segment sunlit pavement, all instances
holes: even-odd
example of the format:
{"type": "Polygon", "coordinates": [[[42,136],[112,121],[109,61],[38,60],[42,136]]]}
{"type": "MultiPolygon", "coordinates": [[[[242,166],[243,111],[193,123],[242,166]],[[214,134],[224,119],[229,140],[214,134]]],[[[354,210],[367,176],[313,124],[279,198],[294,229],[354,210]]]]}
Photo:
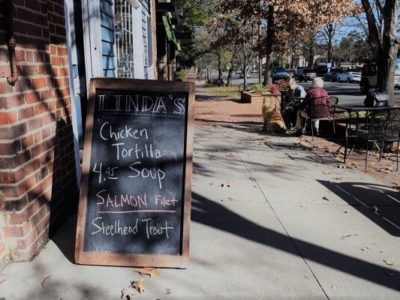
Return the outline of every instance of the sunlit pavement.
{"type": "Polygon", "coordinates": [[[187,270],[159,269],[160,276],[154,278],[142,277],[131,268],[80,266],[73,263],[74,235],[74,218],[70,220],[33,262],[9,265],[2,273],[6,281],[0,284],[0,298],[13,299],[120,299],[121,290],[129,286],[130,281],[142,278],[147,292],[136,295],[135,299],[362,299],[400,299],[400,214],[399,191],[382,185],[362,172],[339,168],[341,164],[325,153],[300,146],[298,138],[270,136],[261,133],[259,126],[207,124],[196,126],[194,144],[194,166],[192,190],[192,215],[190,245],[190,264],[187,270]]]}

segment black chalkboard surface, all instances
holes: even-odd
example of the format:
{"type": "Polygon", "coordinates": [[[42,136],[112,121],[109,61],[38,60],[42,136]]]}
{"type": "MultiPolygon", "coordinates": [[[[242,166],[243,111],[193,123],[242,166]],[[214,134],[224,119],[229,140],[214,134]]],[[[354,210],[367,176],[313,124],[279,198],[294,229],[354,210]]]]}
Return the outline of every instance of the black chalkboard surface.
{"type": "Polygon", "coordinates": [[[190,83],[118,79],[99,79],[91,81],[90,101],[87,120],[81,190],[75,255],[77,263],[88,264],[166,267],[186,267],[188,260],[190,205],[191,160],[192,152],[192,109],[191,102],[194,96],[194,86],[190,83]]]}

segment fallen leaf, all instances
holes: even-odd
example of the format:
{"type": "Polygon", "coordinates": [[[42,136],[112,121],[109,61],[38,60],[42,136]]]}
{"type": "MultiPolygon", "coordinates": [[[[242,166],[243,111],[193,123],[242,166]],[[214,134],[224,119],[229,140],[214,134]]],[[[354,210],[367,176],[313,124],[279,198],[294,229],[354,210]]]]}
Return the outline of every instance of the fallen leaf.
{"type": "Polygon", "coordinates": [[[256,181],[257,180],[253,177],[251,176],[248,178],[252,181],[256,181]]]}
{"type": "Polygon", "coordinates": [[[121,299],[123,299],[123,298],[128,300],[132,300],[138,292],[132,287],[127,287],[129,288],[124,288],[121,292],[121,299]]]}
{"type": "Polygon", "coordinates": [[[346,214],[350,212],[347,210],[344,211],[345,215],[346,214]]]}
{"type": "Polygon", "coordinates": [[[49,275],[44,278],[43,279],[41,282],[41,287],[44,288],[46,287],[46,284],[49,279],[50,279],[51,275],[49,275]]]}
{"type": "Polygon", "coordinates": [[[331,201],[325,196],[323,196],[322,199],[326,201],[331,201]]]}
{"type": "Polygon", "coordinates": [[[343,239],[344,239],[352,237],[356,237],[359,235],[357,234],[347,234],[349,235],[345,235],[340,238],[343,239]]]}
{"type": "Polygon", "coordinates": [[[152,278],[157,277],[159,274],[158,270],[154,268],[144,268],[142,269],[135,269],[135,271],[139,273],[139,274],[143,276],[146,275],[150,276],[152,278]]]}
{"type": "Polygon", "coordinates": [[[386,265],[391,266],[395,265],[394,264],[394,263],[388,260],[384,259],[383,260],[383,261],[386,265]]]}
{"type": "Polygon", "coordinates": [[[373,206],[373,210],[376,215],[380,215],[380,212],[377,206],[373,206]]]}
{"type": "Polygon", "coordinates": [[[140,293],[145,292],[145,288],[143,282],[139,280],[137,281],[133,281],[132,286],[135,289],[140,293]]]}

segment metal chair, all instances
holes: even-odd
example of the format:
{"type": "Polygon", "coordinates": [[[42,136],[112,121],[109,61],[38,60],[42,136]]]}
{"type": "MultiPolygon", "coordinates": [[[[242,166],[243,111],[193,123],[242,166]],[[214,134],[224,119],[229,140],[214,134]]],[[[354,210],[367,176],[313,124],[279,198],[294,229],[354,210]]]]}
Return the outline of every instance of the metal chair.
{"type": "MultiPolygon", "coordinates": [[[[336,134],[335,123],[334,113],[334,109],[332,108],[329,109],[330,115],[330,116],[319,118],[314,118],[312,117],[312,113],[311,111],[310,118],[310,122],[312,138],[313,140],[314,134],[314,125],[318,136],[319,134],[319,125],[320,121],[331,121],[332,123],[333,129],[333,133],[336,134]]],[[[339,100],[338,97],[332,96],[330,96],[331,105],[335,105],[338,104],[339,100]]]]}
{"type": "Polygon", "coordinates": [[[365,142],[365,171],[367,171],[368,157],[369,150],[368,148],[370,144],[374,145],[378,145],[379,151],[379,161],[381,160],[385,147],[385,143],[390,145],[397,142],[396,151],[396,172],[399,168],[399,156],[400,134],[400,111],[388,109],[388,110],[381,112],[373,112],[367,116],[366,124],[366,128],[358,131],[357,136],[358,139],[365,142]]]}

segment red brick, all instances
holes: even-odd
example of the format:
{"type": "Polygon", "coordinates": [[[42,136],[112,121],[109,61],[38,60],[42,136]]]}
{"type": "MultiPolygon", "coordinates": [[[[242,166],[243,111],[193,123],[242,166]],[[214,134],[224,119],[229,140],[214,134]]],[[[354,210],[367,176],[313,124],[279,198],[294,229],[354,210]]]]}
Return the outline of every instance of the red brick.
{"type": "Polygon", "coordinates": [[[25,60],[25,50],[21,50],[17,49],[16,51],[15,49],[15,56],[16,60],[18,63],[26,61],[25,60]]]}
{"type": "Polygon", "coordinates": [[[37,75],[39,73],[39,69],[37,65],[24,65],[19,67],[20,71],[20,75],[21,74],[25,76],[33,75],[37,75]]]}
{"type": "Polygon", "coordinates": [[[41,142],[41,137],[40,132],[36,132],[34,135],[34,143],[35,145],[41,142]]]}
{"type": "Polygon", "coordinates": [[[10,66],[8,65],[0,65],[0,77],[2,77],[2,78],[10,76],[10,66]]]}
{"type": "Polygon", "coordinates": [[[43,120],[40,116],[39,118],[36,118],[28,121],[28,126],[31,131],[39,128],[43,126],[43,120]]]}
{"type": "Polygon", "coordinates": [[[60,57],[56,57],[52,56],[50,60],[51,61],[51,65],[55,65],[54,66],[58,65],[62,65],[62,59],[60,57]]]}
{"type": "Polygon", "coordinates": [[[18,182],[24,178],[25,177],[25,173],[22,169],[18,171],[4,172],[0,172],[0,182],[3,184],[14,184],[18,182]]]}
{"type": "Polygon", "coordinates": [[[36,105],[34,109],[35,113],[35,115],[38,115],[43,113],[49,110],[46,104],[45,103],[41,103],[37,105],[36,105]]]}
{"type": "Polygon", "coordinates": [[[14,123],[18,120],[18,116],[17,112],[9,112],[0,111],[0,124],[7,124],[14,123]]]}
{"type": "Polygon", "coordinates": [[[24,167],[23,165],[23,169],[25,173],[25,174],[29,174],[33,173],[40,168],[41,164],[40,159],[36,158],[35,159],[31,161],[27,164],[24,167]]]}
{"type": "Polygon", "coordinates": [[[0,125],[0,139],[14,139],[19,137],[23,135],[27,132],[27,127],[26,123],[22,123],[24,124],[18,124],[13,126],[7,127],[1,127],[0,125]]]}
{"type": "Polygon", "coordinates": [[[15,20],[14,18],[14,29],[16,34],[22,34],[27,35],[31,37],[42,37],[42,28],[39,26],[33,24],[29,24],[21,21],[19,20],[15,20]]]}
{"type": "MultiPolygon", "coordinates": [[[[29,11],[29,12],[24,13],[24,18],[23,20],[27,22],[34,23],[34,24],[42,26],[47,27],[47,18],[41,14],[37,12],[39,10],[36,10],[36,12],[29,11]]],[[[28,3],[32,3],[33,1],[30,0],[26,2],[28,3]]]]}
{"type": "Polygon", "coordinates": [[[58,46],[57,49],[57,55],[62,56],[67,56],[67,51],[66,47],[60,46],[58,46]]]}
{"type": "Polygon", "coordinates": [[[12,96],[0,97],[0,109],[9,109],[14,108],[20,105],[23,105],[24,103],[24,97],[21,95],[15,95],[17,96],[12,96]]]}
{"type": "Polygon", "coordinates": [[[5,236],[10,238],[17,237],[21,237],[23,236],[23,232],[21,227],[19,226],[9,226],[7,227],[3,227],[3,229],[5,236]]]}
{"type": "Polygon", "coordinates": [[[19,198],[23,196],[26,192],[25,187],[21,185],[7,185],[2,187],[2,193],[5,198],[19,198]]]}
{"type": "Polygon", "coordinates": [[[47,215],[46,206],[47,205],[42,205],[42,206],[38,212],[34,215],[31,218],[32,226],[35,227],[39,224],[42,219],[47,215]]]}
{"type": "Polygon", "coordinates": [[[8,50],[4,48],[0,48],[0,62],[9,62],[9,57],[8,50]]]}
{"type": "Polygon", "coordinates": [[[52,90],[44,90],[46,91],[41,91],[40,94],[40,99],[43,101],[54,98],[55,96],[54,91],[52,90]]]}
{"type": "MultiPolygon", "coordinates": [[[[49,47],[49,51],[51,55],[56,55],[57,53],[57,46],[55,45],[50,45],[49,47]]],[[[49,15],[50,17],[50,14],[49,15]]]]}
{"type": "Polygon", "coordinates": [[[6,201],[4,201],[3,206],[4,211],[13,212],[17,212],[23,210],[27,205],[28,204],[27,197],[25,194],[18,199],[6,199],[6,201]]]}
{"type": "Polygon", "coordinates": [[[31,89],[31,83],[28,77],[20,77],[18,81],[16,82],[15,87],[15,91],[22,92],[24,92],[31,89]]]}
{"type": "Polygon", "coordinates": [[[29,104],[39,102],[40,100],[40,93],[33,91],[31,92],[29,92],[24,95],[25,102],[29,104]]]}
{"type": "Polygon", "coordinates": [[[40,2],[36,0],[27,0],[25,6],[26,4],[26,7],[31,9],[35,11],[40,11],[40,2]]]}
{"type": "Polygon", "coordinates": [[[47,146],[46,148],[46,143],[42,143],[42,144],[37,145],[33,147],[32,146],[31,152],[33,157],[37,157],[48,150],[47,146]]]}
{"type": "Polygon", "coordinates": [[[25,56],[26,62],[30,62],[30,63],[34,62],[34,53],[31,51],[26,51],[25,56]]]}
{"type": "Polygon", "coordinates": [[[43,88],[48,86],[48,83],[47,78],[42,77],[40,78],[31,79],[32,87],[34,89],[38,89],[43,88]]]}
{"type": "Polygon", "coordinates": [[[23,109],[18,112],[18,120],[22,120],[28,118],[29,118],[35,115],[35,109],[33,107],[30,107],[23,109]]]}
{"type": "MultiPolygon", "coordinates": [[[[49,151],[41,156],[40,157],[40,161],[41,165],[45,165],[52,162],[54,158],[54,151],[50,150],[49,151]]],[[[49,173],[51,173],[50,171],[52,170],[52,166],[50,166],[49,169],[49,173]]]]}
{"type": "Polygon", "coordinates": [[[26,149],[32,146],[34,142],[34,138],[33,135],[28,135],[26,136],[22,138],[21,137],[22,148],[25,149],[26,149]]]}
{"type": "Polygon", "coordinates": [[[0,94],[5,94],[12,93],[13,91],[13,87],[5,80],[7,79],[1,80],[0,78],[0,94]]]}
{"type": "Polygon", "coordinates": [[[21,142],[18,140],[16,140],[12,142],[4,142],[0,141],[0,155],[13,155],[17,152],[21,150],[21,142]]]}

